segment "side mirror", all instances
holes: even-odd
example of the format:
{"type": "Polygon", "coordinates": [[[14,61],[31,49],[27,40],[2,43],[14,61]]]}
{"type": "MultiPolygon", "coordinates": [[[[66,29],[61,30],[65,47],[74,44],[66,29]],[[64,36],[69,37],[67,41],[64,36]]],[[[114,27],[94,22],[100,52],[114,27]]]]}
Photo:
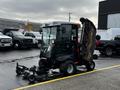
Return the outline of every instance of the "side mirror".
{"type": "Polygon", "coordinates": [[[101,38],[101,36],[100,35],[96,35],[96,40],[100,40],[101,38]]]}

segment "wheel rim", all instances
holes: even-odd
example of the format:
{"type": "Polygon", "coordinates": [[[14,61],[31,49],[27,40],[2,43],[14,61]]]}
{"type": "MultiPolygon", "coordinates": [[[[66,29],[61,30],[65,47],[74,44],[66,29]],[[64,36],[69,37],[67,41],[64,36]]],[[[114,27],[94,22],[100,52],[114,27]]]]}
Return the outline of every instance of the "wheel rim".
{"type": "Polygon", "coordinates": [[[38,48],[42,47],[41,46],[41,44],[38,44],[38,48]]]}
{"type": "Polygon", "coordinates": [[[73,73],[74,68],[72,64],[70,64],[67,69],[67,73],[71,74],[72,73],[73,73]]]}
{"type": "Polygon", "coordinates": [[[32,76],[30,76],[29,79],[30,82],[34,82],[35,80],[36,79],[32,76]]]}
{"type": "Polygon", "coordinates": [[[106,50],[106,54],[107,56],[111,56],[112,54],[112,49],[111,48],[107,48],[106,50]]]}
{"type": "Polygon", "coordinates": [[[19,47],[19,44],[17,43],[16,42],[15,47],[19,47]]]}
{"type": "Polygon", "coordinates": [[[92,61],[90,64],[90,68],[93,69],[94,69],[94,63],[92,61]]]}

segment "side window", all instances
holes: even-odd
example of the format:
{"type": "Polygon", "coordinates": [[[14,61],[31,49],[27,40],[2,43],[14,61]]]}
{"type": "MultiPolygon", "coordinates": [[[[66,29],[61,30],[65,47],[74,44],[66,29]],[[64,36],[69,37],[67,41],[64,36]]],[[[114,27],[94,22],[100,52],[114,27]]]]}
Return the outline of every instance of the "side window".
{"type": "Polygon", "coordinates": [[[35,35],[33,33],[29,33],[29,36],[33,37],[34,39],[35,37],[35,35]]]}
{"type": "Polygon", "coordinates": [[[76,30],[74,29],[73,28],[71,33],[72,37],[76,37],[76,30]]]}
{"type": "Polygon", "coordinates": [[[25,36],[29,36],[29,33],[25,33],[25,36]]]}
{"type": "Polygon", "coordinates": [[[75,23],[75,25],[73,24],[72,26],[71,37],[72,40],[77,41],[78,39],[78,34],[79,30],[78,32],[78,27],[75,23]]]}
{"type": "Polygon", "coordinates": [[[81,34],[82,36],[81,32],[82,34],[82,28],[79,28],[78,31],[78,40],[79,44],[81,40],[81,34]]]}
{"type": "Polygon", "coordinates": [[[72,29],[71,25],[62,25],[61,28],[62,33],[61,34],[62,38],[66,40],[70,40],[71,36],[70,38],[71,32],[70,34],[71,30],[71,27],[72,29]]]}

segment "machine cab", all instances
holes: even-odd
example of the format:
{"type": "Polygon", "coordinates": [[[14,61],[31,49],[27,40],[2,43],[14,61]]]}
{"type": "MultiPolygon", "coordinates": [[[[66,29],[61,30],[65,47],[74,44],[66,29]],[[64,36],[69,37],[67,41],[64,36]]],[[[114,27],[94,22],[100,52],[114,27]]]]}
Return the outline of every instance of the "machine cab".
{"type": "MultiPolygon", "coordinates": [[[[67,22],[68,23],[64,22],[66,23],[61,22],[63,23],[57,23],[57,24],[55,23],[51,25],[52,24],[44,26],[42,29],[42,33],[43,45],[42,45],[44,49],[46,46],[46,50],[44,50],[44,52],[47,51],[51,51],[51,47],[55,46],[54,47],[54,49],[57,55],[59,52],[59,54],[61,53],[63,54],[71,52],[71,50],[73,46],[73,44],[78,43],[78,31],[80,27],[80,24],[67,22]]],[[[45,56],[49,56],[51,55],[47,55],[45,56]]]]}
{"type": "Polygon", "coordinates": [[[80,27],[80,25],[75,23],[61,23],[59,24],[47,25],[43,27],[42,31],[43,35],[43,41],[45,45],[48,45],[56,41],[57,42],[62,42],[63,44],[63,41],[67,41],[67,42],[71,41],[75,39],[77,40],[78,38],[78,30],[80,27]]]}

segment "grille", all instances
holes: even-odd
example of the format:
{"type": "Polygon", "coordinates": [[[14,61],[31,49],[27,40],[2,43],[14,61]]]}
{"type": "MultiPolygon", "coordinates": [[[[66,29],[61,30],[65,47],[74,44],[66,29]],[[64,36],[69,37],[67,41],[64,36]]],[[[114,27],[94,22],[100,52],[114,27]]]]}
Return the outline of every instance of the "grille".
{"type": "Polygon", "coordinates": [[[5,43],[10,43],[11,41],[11,39],[7,39],[5,38],[0,40],[2,41],[0,42],[5,43]]]}
{"type": "Polygon", "coordinates": [[[24,41],[24,43],[32,43],[33,42],[32,39],[26,39],[22,41],[24,41]]]}
{"type": "Polygon", "coordinates": [[[38,40],[38,43],[42,43],[42,40],[38,40]]]}

